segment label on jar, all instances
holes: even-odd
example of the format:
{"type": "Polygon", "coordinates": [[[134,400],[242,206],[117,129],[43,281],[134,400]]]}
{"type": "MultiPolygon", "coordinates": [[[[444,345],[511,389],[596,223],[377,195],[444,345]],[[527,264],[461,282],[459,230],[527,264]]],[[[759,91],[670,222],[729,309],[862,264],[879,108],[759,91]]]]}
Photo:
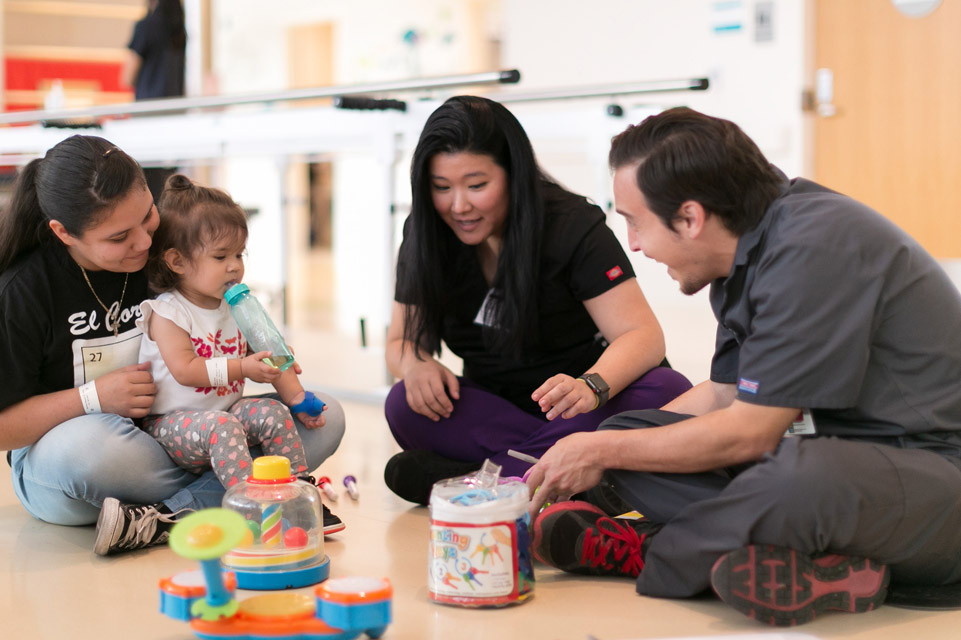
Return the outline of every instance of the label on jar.
{"type": "Polygon", "coordinates": [[[428,586],[431,598],[440,602],[470,606],[486,606],[506,604],[516,601],[530,590],[530,584],[522,586],[518,570],[518,523],[526,528],[523,520],[494,522],[481,524],[459,523],[432,520],[430,528],[429,567],[428,586]]]}

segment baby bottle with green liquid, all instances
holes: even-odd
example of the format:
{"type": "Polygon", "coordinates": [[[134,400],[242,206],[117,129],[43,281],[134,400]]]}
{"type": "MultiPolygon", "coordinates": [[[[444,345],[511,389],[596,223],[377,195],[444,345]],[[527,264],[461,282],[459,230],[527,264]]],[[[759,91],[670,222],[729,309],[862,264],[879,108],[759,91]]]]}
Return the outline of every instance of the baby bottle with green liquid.
{"type": "Polygon", "coordinates": [[[239,283],[227,289],[224,295],[230,307],[233,317],[252,352],[267,351],[271,352],[271,356],[264,359],[266,363],[283,371],[290,367],[294,361],[294,357],[284,339],[257,298],[252,295],[247,284],[239,283]]]}

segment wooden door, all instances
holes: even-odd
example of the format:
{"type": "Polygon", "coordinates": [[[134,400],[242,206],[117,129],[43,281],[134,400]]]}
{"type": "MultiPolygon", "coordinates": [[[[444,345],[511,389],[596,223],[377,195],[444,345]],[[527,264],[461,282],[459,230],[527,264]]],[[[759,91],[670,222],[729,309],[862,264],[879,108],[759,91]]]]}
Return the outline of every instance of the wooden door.
{"type": "Polygon", "coordinates": [[[815,0],[815,66],[833,70],[835,115],[815,117],[814,178],[823,184],[862,201],[880,211],[921,242],[936,258],[961,258],[961,0],[946,0],[926,18],[910,18],[903,15],[887,0],[815,0]]]}
{"type": "MultiPolygon", "coordinates": [[[[286,317],[289,325],[299,327],[328,328],[331,323],[330,317],[334,302],[334,279],[332,270],[330,192],[316,189],[318,175],[330,180],[331,168],[330,159],[288,158],[285,187],[285,219],[287,274],[286,317]],[[319,237],[327,242],[315,242],[319,237]]],[[[292,89],[330,86],[334,84],[334,25],[329,22],[293,26],[287,30],[288,48],[288,86],[292,89]]],[[[331,97],[293,102],[288,108],[324,107],[332,103],[331,97]]]]}

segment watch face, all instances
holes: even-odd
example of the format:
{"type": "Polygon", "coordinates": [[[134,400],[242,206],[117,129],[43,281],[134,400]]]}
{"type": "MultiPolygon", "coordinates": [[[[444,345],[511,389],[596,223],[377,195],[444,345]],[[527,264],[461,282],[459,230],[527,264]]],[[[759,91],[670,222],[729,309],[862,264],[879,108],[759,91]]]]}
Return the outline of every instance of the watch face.
{"type": "Polygon", "coordinates": [[[598,373],[593,373],[586,376],[586,380],[594,391],[597,393],[603,393],[609,391],[609,386],[598,373]]]}

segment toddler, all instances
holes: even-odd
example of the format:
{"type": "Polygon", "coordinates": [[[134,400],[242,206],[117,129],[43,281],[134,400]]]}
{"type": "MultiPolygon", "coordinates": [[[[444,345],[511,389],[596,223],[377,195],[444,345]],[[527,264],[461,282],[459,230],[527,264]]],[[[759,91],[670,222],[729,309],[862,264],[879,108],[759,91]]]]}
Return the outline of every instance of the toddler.
{"type": "MultiPolygon", "coordinates": [[[[324,426],[323,403],[301,386],[296,365],[282,372],[263,361],[270,352],[248,353],[247,344],[232,316],[223,293],[244,278],[244,252],[248,233],[245,212],[223,191],[194,184],[182,174],[169,178],[159,204],[160,224],[154,236],[147,267],[149,284],[160,295],[142,303],[140,362],[150,362],[157,392],[150,416],[145,417],[142,428],[153,436],[180,467],[199,474],[211,467],[226,489],[249,477],[251,470],[250,445],[260,445],[265,454],[287,456],[294,475],[307,476],[307,463],[292,413],[310,430],[324,426]],[[283,403],[264,397],[241,397],[246,379],[273,384],[283,403]]],[[[324,531],[329,534],[345,528],[342,522],[324,507],[324,531]]]]}

